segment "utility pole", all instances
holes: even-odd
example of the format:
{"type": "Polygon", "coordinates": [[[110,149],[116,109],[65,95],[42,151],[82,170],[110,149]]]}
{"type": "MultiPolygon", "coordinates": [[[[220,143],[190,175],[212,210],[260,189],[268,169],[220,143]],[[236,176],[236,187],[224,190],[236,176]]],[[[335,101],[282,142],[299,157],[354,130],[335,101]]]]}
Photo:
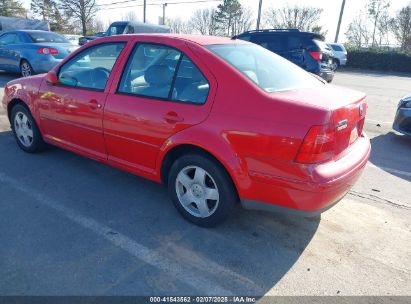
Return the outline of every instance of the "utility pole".
{"type": "Polygon", "coordinates": [[[146,6],[146,0],[144,0],[144,2],[143,7],[144,5],[143,12],[143,22],[146,23],[146,8],[147,4],[146,6]]]}
{"type": "Polygon", "coordinates": [[[337,28],[335,39],[335,41],[333,42],[337,43],[338,41],[340,29],[341,24],[344,11],[345,5],[346,0],[342,0],[342,3],[340,12],[339,19],[338,23],[337,28]]]}
{"type": "Polygon", "coordinates": [[[165,17],[166,15],[166,11],[167,3],[164,3],[163,6],[163,15],[162,24],[165,25],[166,23],[165,17]]]}
{"type": "Polygon", "coordinates": [[[259,30],[260,28],[261,15],[262,5],[262,0],[259,0],[259,7],[258,12],[257,25],[256,29],[259,30]]]}

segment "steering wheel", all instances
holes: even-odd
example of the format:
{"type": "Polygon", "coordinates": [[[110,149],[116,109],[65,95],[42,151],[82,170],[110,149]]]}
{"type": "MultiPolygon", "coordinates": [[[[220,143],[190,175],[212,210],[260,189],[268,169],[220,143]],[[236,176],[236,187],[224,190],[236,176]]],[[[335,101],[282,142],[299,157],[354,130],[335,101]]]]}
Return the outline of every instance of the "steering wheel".
{"type": "Polygon", "coordinates": [[[90,74],[90,75],[93,79],[92,80],[92,86],[96,88],[103,89],[109,77],[111,72],[109,69],[102,67],[96,67],[98,68],[94,68],[90,74]],[[104,80],[104,82],[101,81],[104,80]]]}

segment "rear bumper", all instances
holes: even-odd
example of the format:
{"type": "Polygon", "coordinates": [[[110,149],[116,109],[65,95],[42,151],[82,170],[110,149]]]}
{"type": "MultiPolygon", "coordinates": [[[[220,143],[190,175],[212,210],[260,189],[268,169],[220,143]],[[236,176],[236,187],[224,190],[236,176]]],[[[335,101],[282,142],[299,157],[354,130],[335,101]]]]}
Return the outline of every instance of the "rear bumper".
{"type": "Polygon", "coordinates": [[[396,116],[394,120],[393,127],[393,129],[405,135],[411,136],[411,108],[399,108],[397,111],[396,116]]]}
{"type": "Polygon", "coordinates": [[[319,214],[330,208],[343,198],[359,178],[368,160],[371,150],[370,142],[367,136],[365,135],[358,139],[356,143],[351,147],[350,151],[338,160],[310,167],[311,177],[311,181],[306,181],[294,180],[271,176],[263,175],[252,177],[252,184],[253,192],[259,194],[258,199],[251,197],[243,198],[241,202],[244,208],[248,209],[297,214],[305,216],[311,216],[319,214]]]}
{"type": "Polygon", "coordinates": [[[332,81],[334,77],[334,71],[328,70],[320,70],[320,71],[316,73],[316,74],[322,78],[326,81],[328,82],[332,82],[332,81]]]}

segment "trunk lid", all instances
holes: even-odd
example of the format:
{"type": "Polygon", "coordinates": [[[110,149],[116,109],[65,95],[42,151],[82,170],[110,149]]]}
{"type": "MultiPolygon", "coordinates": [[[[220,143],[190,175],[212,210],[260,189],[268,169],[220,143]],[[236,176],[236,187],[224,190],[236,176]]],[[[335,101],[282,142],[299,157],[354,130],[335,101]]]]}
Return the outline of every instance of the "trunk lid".
{"type": "Polygon", "coordinates": [[[40,43],[42,44],[36,43],[35,45],[39,48],[54,48],[58,50],[58,54],[53,55],[51,55],[57,59],[63,59],[71,53],[75,51],[75,50],[79,48],[79,46],[74,45],[70,43],[40,43]]]}
{"type": "Polygon", "coordinates": [[[334,159],[340,158],[349,147],[362,135],[367,107],[365,100],[366,98],[365,94],[360,92],[331,85],[324,85],[324,88],[319,88],[303,89],[277,93],[273,93],[280,97],[298,103],[308,104],[314,107],[318,107],[328,109],[331,113],[331,121],[327,122],[318,122],[319,125],[330,123],[334,130],[334,159]]]}

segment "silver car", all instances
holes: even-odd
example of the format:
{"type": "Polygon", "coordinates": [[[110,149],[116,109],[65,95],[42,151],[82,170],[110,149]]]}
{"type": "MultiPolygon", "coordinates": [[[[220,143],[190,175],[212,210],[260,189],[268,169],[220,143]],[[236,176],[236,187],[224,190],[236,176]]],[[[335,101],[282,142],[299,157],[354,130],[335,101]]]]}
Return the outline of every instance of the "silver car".
{"type": "Polygon", "coordinates": [[[393,125],[393,129],[405,135],[411,136],[411,93],[410,95],[404,96],[399,102],[396,114],[393,125]]]}
{"type": "Polygon", "coordinates": [[[50,70],[78,47],[73,45],[63,36],[52,32],[36,30],[20,30],[3,33],[0,37],[0,70],[10,72],[19,73],[24,77],[39,73],[44,73],[50,70]]]}
{"type": "Polygon", "coordinates": [[[337,67],[343,66],[347,64],[347,51],[344,46],[343,44],[335,43],[328,43],[328,46],[332,49],[335,58],[334,61],[337,67]]]}

